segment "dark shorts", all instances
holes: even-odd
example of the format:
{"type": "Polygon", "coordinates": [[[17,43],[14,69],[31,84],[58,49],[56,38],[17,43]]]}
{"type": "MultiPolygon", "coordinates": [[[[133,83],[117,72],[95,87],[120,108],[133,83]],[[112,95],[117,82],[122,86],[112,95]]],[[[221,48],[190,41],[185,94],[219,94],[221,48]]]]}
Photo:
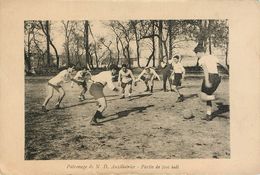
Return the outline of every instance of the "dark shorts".
{"type": "Polygon", "coordinates": [[[181,86],[181,84],[182,74],[180,73],[174,73],[174,79],[172,84],[176,86],[181,86]]]}
{"type": "Polygon", "coordinates": [[[85,80],[83,82],[78,85],[80,85],[85,88],[86,86],[87,88],[87,84],[85,80]]]}
{"type": "Polygon", "coordinates": [[[54,88],[61,88],[61,85],[54,85],[48,82],[48,85],[54,88]]]}
{"type": "Polygon", "coordinates": [[[98,82],[91,84],[90,88],[89,89],[90,96],[91,94],[95,99],[99,99],[100,98],[105,97],[103,91],[104,86],[100,83],[96,83],[98,82]]]}
{"type": "Polygon", "coordinates": [[[132,80],[127,83],[125,83],[121,82],[121,87],[124,88],[128,85],[131,85],[132,84],[132,80]]]}
{"type": "Polygon", "coordinates": [[[146,77],[145,76],[141,76],[140,79],[144,81],[146,80],[146,77]]]}
{"type": "Polygon", "coordinates": [[[221,81],[221,77],[217,74],[211,74],[210,72],[209,77],[209,81],[212,85],[212,87],[209,87],[211,88],[205,86],[205,78],[202,83],[201,92],[208,94],[206,95],[211,95],[215,92],[219,85],[221,81]]]}

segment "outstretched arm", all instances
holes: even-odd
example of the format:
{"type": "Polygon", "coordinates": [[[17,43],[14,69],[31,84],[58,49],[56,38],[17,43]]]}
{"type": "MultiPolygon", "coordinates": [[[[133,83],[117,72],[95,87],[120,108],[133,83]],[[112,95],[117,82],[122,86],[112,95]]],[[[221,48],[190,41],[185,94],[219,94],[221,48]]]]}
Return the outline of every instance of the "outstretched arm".
{"type": "Polygon", "coordinates": [[[159,81],[161,81],[159,76],[155,71],[154,69],[153,72],[154,76],[156,76],[157,77],[159,81]]]}
{"type": "Polygon", "coordinates": [[[141,77],[144,75],[145,71],[144,69],[138,77],[136,81],[140,81],[141,77]]]}
{"type": "Polygon", "coordinates": [[[133,81],[135,81],[135,78],[131,70],[128,71],[130,71],[130,75],[133,81]]]}

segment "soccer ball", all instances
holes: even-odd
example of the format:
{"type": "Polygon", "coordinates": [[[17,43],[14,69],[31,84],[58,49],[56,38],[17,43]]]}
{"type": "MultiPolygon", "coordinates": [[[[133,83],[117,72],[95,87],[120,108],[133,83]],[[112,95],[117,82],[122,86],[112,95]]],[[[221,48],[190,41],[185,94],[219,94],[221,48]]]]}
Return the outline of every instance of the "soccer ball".
{"type": "Polygon", "coordinates": [[[182,115],[184,119],[190,119],[194,117],[193,113],[191,109],[186,109],[182,111],[182,115]]]}

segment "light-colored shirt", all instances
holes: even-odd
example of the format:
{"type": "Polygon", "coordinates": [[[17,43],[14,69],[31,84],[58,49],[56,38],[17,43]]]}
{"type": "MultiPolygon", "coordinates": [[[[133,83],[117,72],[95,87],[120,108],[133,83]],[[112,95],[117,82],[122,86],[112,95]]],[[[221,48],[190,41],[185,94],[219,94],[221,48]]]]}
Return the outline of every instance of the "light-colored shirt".
{"type": "Polygon", "coordinates": [[[201,57],[199,61],[199,65],[202,66],[204,65],[207,69],[209,74],[210,73],[218,73],[218,71],[217,67],[218,61],[217,57],[216,57],[212,55],[205,55],[201,57]]]}
{"type": "Polygon", "coordinates": [[[74,77],[73,79],[78,80],[83,80],[84,76],[83,78],[84,72],[83,70],[80,71],[78,71],[74,77]]]}
{"type": "Polygon", "coordinates": [[[91,80],[95,81],[93,82],[98,82],[103,84],[105,86],[107,85],[112,91],[115,87],[112,81],[112,72],[110,71],[104,71],[102,72],[101,72],[98,74],[91,77],[91,80]]]}
{"type": "Polygon", "coordinates": [[[131,70],[127,69],[127,71],[125,72],[121,69],[119,72],[118,82],[120,82],[120,81],[124,83],[127,83],[133,80],[134,80],[134,76],[131,70]]]}
{"type": "MultiPolygon", "coordinates": [[[[89,74],[91,77],[91,73],[89,71],[81,70],[82,71],[78,71],[76,74],[73,79],[74,79],[78,81],[82,81],[82,82],[86,79],[85,74],[89,74]]],[[[71,83],[71,86],[75,85],[74,84],[73,80],[71,83]]]]}
{"type": "Polygon", "coordinates": [[[160,78],[158,74],[156,73],[154,69],[150,68],[150,69],[149,73],[145,68],[138,77],[139,80],[142,76],[144,76],[148,79],[152,79],[156,76],[160,81],[160,78]]]}
{"type": "Polygon", "coordinates": [[[68,70],[64,70],[62,71],[57,75],[48,81],[51,85],[52,84],[56,86],[62,85],[64,83],[69,82],[72,78],[71,74],[68,70]]]}
{"type": "Polygon", "coordinates": [[[185,69],[184,68],[180,62],[176,63],[172,63],[173,68],[173,72],[176,73],[185,73],[185,69]]]}

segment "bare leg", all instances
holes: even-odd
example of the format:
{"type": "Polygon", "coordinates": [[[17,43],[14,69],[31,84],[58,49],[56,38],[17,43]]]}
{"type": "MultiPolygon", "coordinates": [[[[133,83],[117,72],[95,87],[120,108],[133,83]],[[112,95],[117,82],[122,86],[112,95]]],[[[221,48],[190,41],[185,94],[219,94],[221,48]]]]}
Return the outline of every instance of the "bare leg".
{"type": "Polygon", "coordinates": [[[44,107],[48,104],[49,100],[53,97],[53,92],[54,88],[53,87],[48,85],[47,90],[47,96],[42,106],[44,106],[44,107]]]}
{"type": "Polygon", "coordinates": [[[122,94],[122,97],[120,98],[125,98],[125,90],[126,86],[122,87],[122,92],[121,90],[122,94]]]}
{"type": "Polygon", "coordinates": [[[97,110],[101,112],[101,113],[106,109],[107,105],[107,103],[105,97],[104,97],[97,99],[97,100],[100,106],[99,107],[97,110]]]}
{"type": "Polygon", "coordinates": [[[146,88],[145,92],[149,91],[150,90],[149,86],[149,82],[148,81],[150,80],[145,80],[144,83],[145,81],[146,88]]]}
{"type": "Polygon", "coordinates": [[[59,97],[57,102],[55,106],[57,108],[61,107],[59,106],[65,95],[65,92],[63,88],[61,87],[56,89],[54,90],[57,90],[59,93],[59,97]]]}
{"type": "Polygon", "coordinates": [[[173,85],[173,89],[178,95],[178,97],[181,95],[178,89],[175,85],[173,85]]]}
{"type": "Polygon", "coordinates": [[[131,97],[132,91],[132,84],[127,85],[129,86],[129,97],[131,97]]]}
{"type": "Polygon", "coordinates": [[[149,82],[150,90],[151,93],[153,93],[154,80],[152,78],[149,82]]]}
{"type": "Polygon", "coordinates": [[[98,118],[103,118],[102,113],[105,109],[106,109],[107,105],[105,97],[104,97],[97,99],[97,100],[99,104],[99,107],[96,112],[92,119],[91,118],[90,124],[92,125],[96,125],[98,124],[97,121],[98,118]]]}
{"type": "Polygon", "coordinates": [[[184,101],[184,96],[179,92],[178,87],[174,85],[173,88],[173,89],[178,95],[178,97],[177,102],[181,102],[184,101]]]}
{"type": "Polygon", "coordinates": [[[80,93],[80,99],[83,100],[85,99],[85,96],[84,96],[87,91],[87,87],[86,86],[82,86],[82,89],[80,93]]]}
{"type": "Polygon", "coordinates": [[[169,74],[168,79],[168,80],[171,92],[173,90],[172,87],[172,82],[169,74]]]}

